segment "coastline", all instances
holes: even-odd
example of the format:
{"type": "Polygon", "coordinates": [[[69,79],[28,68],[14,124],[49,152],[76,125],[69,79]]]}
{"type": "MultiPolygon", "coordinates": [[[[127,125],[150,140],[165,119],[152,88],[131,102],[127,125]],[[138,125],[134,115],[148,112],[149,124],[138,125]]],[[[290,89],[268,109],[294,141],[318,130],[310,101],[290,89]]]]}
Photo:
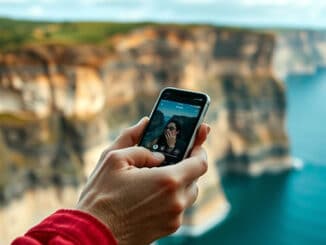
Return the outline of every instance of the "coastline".
{"type": "MultiPolygon", "coordinates": [[[[183,225],[179,228],[177,232],[171,235],[176,237],[180,236],[195,237],[201,236],[213,229],[223,224],[223,223],[229,216],[232,210],[232,205],[228,202],[227,203],[223,203],[224,207],[222,208],[224,212],[217,212],[209,218],[206,222],[199,225],[183,225]]],[[[245,174],[250,178],[257,179],[255,178],[262,177],[267,174],[271,174],[276,175],[282,173],[286,171],[301,171],[304,167],[304,162],[302,159],[292,156],[289,158],[291,159],[290,164],[286,166],[281,164],[284,167],[279,167],[272,169],[268,169],[268,171],[264,170],[258,173],[246,172],[245,174]]]]}

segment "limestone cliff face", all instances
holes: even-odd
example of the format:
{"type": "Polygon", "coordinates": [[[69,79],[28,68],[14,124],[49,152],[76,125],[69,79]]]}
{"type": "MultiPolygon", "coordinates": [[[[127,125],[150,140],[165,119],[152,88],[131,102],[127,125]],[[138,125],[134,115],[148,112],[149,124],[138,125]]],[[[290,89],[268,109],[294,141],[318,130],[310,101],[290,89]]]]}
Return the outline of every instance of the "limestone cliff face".
{"type": "MultiPolygon", "coordinates": [[[[210,170],[206,177],[200,180],[202,192],[197,203],[186,217],[185,224],[203,224],[212,217],[222,217],[229,207],[219,183],[220,173],[226,171],[235,171],[248,174],[257,174],[287,168],[291,165],[287,135],[284,129],[285,107],[284,88],[281,82],[274,78],[272,68],[272,61],[275,39],[273,35],[246,31],[233,31],[207,27],[182,28],[178,27],[148,27],[111,39],[112,50],[89,46],[71,47],[56,45],[24,48],[13,52],[0,54],[0,167],[1,172],[0,185],[0,204],[5,207],[0,212],[1,220],[8,220],[7,213],[14,213],[14,206],[6,205],[12,202],[17,195],[23,197],[19,207],[23,207],[26,194],[33,190],[33,198],[29,202],[37,202],[40,190],[50,188],[48,193],[54,193],[51,188],[57,188],[58,198],[65,192],[62,186],[79,186],[95,162],[101,148],[121,128],[140,117],[149,113],[160,89],[166,86],[173,86],[204,91],[212,97],[212,104],[206,119],[213,128],[207,143],[210,161],[210,170]]],[[[9,235],[3,230],[3,237],[11,237],[18,234],[22,234],[25,228],[15,215],[16,231],[9,235]]],[[[61,202],[67,207],[72,207],[77,195],[76,188],[68,200],[61,202]]],[[[46,201],[42,212],[55,208],[46,201]]],[[[40,213],[35,209],[34,217],[40,217],[40,213]]]]}
{"type": "Polygon", "coordinates": [[[7,203],[13,197],[21,194],[27,189],[41,185],[54,185],[71,184],[78,185],[83,177],[83,152],[88,148],[106,140],[107,128],[105,117],[100,114],[104,107],[105,101],[105,96],[103,88],[103,83],[96,68],[96,63],[100,58],[100,51],[97,56],[90,47],[86,53],[84,48],[72,49],[53,46],[47,47],[31,48],[3,55],[0,61],[1,72],[0,77],[1,96],[0,111],[0,129],[2,148],[6,153],[1,155],[2,181],[0,188],[0,200],[7,203]],[[96,58],[95,62],[92,58],[96,58]]]}
{"type": "MultiPolygon", "coordinates": [[[[126,88],[130,87],[135,94],[139,93],[150,98],[160,88],[167,85],[205,91],[212,97],[212,103],[207,119],[214,126],[208,147],[211,151],[211,156],[222,170],[238,171],[253,174],[257,174],[290,166],[291,162],[288,153],[288,140],[284,129],[285,99],[283,83],[274,78],[272,68],[273,51],[275,40],[272,35],[241,31],[230,32],[206,27],[201,27],[190,30],[170,29],[165,28],[138,30],[122,38],[117,38],[115,43],[117,59],[107,61],[102,70],[104,80],[109,83],[108,88],[123,81],[127,84],[126,88]]],[[[138,104],[138,110],[140,115],[149,111],[152,105],[151,100],[137,99],[133,95],[129,101],[138,104]]]]}
{"type": "Polygon", "coordinates": [[[303,30],[301,31],[291,31],[277,32],[277,39],[273,62],[274,64],[275,70],[279,77],[284,77],[291,73],[295,73],[299,74],[306,73],[314,73],[318,67],[326,67],[326,31],[315,31],[303,30]]]}

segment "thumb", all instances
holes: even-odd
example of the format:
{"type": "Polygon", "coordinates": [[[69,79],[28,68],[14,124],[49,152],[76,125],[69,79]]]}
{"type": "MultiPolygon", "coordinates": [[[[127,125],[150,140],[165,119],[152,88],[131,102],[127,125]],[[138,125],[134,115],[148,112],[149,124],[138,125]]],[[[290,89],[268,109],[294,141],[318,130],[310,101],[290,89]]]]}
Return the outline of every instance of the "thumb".
{"type": "Polygon", "coordinates": [[[123,131],[121,135],[118,137],[110,148],[110,150],[114,150],[116,149],[128,147],[136,145],[140,139],[141,136],[144,130],[148,123],[149,119],[146,117],[144,117],[135,125],[123,131]]]}
{"type": "Polygon", "coordinates": [[[144,130],[148,123],[149,119],[146,117],[144,117],[135,125],[124,130],[119,137],[115,140],[111,146],[104,150],[101,156],[100,157],[99,162],[102,162],[105,158],[108,153],[114,150],[116,150],[122,148],[130,147],[136,145],[140,139],[141,136],[144,130]]]}
{"type": "Polygon", "coordinates": [[[114,161],[112,162],[120,165],[114,167],[121,168],[126,166],[134,166],[139,168],[144,167],[153,167],[158,166],[162,163],[165,158],[164,155],[158,152],[152,152],[147,149],[143,147],[130,147],[126,148],[114,151],[116,158],[121,161],[114,161]]]}

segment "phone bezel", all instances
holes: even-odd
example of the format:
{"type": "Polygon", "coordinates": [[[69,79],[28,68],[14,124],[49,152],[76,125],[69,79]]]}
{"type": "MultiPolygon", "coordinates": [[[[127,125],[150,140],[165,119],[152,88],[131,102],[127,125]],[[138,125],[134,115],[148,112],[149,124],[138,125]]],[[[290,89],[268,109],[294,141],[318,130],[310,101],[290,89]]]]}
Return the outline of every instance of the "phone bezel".
{"type": "MultiPolygon", "coordinates": [[[[188,144],[184,153],[181,157],[178,158],[177,162],[178,162],[188,156],[189,153],[193,146],[193,145],[197,131],[203,120],[208,109],[210,102],[210,98],[207,94],[200,92],[196,92],[189,90],[182,89],[170,87],[165,87],[160,93],[154,105],[150,115],[150,120],[146,127],[142,136],[138,144],[141,144],[147,131],[152,119],[152,116],[157,109],[162,99],[168,100],[200,106],[200,111],[196,119],[196,124],[191,136],[187,144],[188,144]]],[[[168,164],[172,164],[176,162],[172,162],[168,164]]]]}

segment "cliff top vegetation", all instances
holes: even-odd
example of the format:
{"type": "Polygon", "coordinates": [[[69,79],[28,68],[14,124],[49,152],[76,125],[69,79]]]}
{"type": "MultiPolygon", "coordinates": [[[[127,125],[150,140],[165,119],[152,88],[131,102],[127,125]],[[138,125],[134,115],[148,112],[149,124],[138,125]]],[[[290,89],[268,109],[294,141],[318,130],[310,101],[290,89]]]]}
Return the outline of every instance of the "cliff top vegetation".
{"type": "MultiPolygon", "coordinates": [[[[126,33],[133,29],[148,26],[167,26],[183,28],[190,28],[199,25],[193,24],[163,24],[147,22],[132,23],[104,22],[55,22],[37,21],[17,20],[6,18],[0,18],[0,50],[1,52],[13,50],[25,46],[43,44],[62,44],[66,45],[85,44],[94,44],[106,46],[109,46],[108,39],[114,35],[126,33]]],[[[221,29],[237,31],[244,31],[244,29],[235,27],[221,27],[221,29]]]]}

